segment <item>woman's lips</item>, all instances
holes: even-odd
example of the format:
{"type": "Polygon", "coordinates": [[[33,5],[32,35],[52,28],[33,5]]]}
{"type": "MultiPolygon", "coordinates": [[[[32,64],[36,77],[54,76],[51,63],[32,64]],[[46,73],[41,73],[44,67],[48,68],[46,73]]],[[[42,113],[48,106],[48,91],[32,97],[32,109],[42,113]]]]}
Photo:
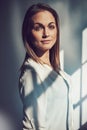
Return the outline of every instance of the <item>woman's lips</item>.
{"type": "Polygon", "coordinates": [[[44,44],[48,44],[51,40],[42,40],[41,42],[44,44]]]}

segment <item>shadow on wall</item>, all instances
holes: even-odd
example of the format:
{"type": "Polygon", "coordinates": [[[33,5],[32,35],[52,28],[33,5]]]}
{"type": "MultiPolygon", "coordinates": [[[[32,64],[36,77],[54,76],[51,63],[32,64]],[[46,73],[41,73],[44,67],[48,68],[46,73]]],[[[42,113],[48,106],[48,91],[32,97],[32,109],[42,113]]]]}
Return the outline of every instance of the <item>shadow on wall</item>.
{"type": "MultiPolygon", "coordinates": [[[[0,46],[1,44],[0,51],[0,129],[4,129],[7,130],[7,127],[10,130],[20,130],[21,123],[20,122],[20,118],[22,118],[22,107],[20,99],[18,92],[18,78],[19,62],[17,56],[19,55],[15,53],[14,44],[15,46],[15,42],[16,36],[13,40],[12,33],[11,23],[12,24],[11,18],[13,14],[12,13],[12,6],[14,2],[15,1],[8,1],[2,0],[4,1],[0,1],[0,14],[1,18],[0,23],[0,46]],[[9,125],[13,124],[13,128],[9,125]],[[8,119],[8,121],[7,121],[7,117],[8,119]],[[3,123],[3,124],[1,123],[2,121],[3,123]],[[10,126],[7,126],[8,125],[10,126]]],[[[15,21],[14,22],[15,24],[15,21]]]]}

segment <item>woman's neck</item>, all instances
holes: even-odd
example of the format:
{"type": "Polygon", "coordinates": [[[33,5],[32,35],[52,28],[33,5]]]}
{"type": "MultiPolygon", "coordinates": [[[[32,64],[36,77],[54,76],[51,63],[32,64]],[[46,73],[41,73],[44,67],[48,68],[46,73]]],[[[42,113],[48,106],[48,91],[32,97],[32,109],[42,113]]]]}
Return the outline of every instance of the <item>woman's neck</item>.
{"type": "Polygon", "coordinates": [[[42,55],[40,55],[38,56],[41,62],[50,66],[51,66],[50,60],[50,56],[49,51],[44,52],[42,55]]]}

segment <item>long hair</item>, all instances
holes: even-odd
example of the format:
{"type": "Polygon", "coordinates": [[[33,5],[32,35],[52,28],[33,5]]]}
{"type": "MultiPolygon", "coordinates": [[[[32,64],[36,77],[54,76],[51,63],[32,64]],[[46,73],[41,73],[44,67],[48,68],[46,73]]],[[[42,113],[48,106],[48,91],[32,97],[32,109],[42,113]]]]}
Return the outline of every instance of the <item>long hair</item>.
{"type": "Polygon", "coordinates": [[[24,45],[27,51],[24,62],[27,58],[31,57],[29,58],[31,58],[37,62],[41,62],[40,61],[38,57],[34,51],[34,49],[31,43],[32,43],[32,37],[31,32],[32,24],[32,20],[31,20],[33,15],[34,15],[39,12],[45,10],[50,12],[53,16],[55,20],[57,29],[57,38],[56,42],[52,48],[50,50],[50,61],[52,66],[55,71],[58,71],[60,68],[60,63],[59,48],[60,48],[59,45],[59,36],[60,38],[59,33],[59,17],[55,10],[48,5],[47,4],[39,3],[37,4],[35,4],[30,7],[27,11],[25,15],[22,27],[22,37],[24,45]]]}

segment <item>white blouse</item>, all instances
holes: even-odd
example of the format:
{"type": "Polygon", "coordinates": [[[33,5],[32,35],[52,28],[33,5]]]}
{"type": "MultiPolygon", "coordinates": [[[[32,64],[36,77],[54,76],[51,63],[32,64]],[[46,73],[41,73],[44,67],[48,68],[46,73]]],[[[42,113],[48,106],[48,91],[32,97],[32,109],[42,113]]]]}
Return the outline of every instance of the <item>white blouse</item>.
{"type": "Polygon", "coordinates": [[[59,74],[53,70],[50,66],[46,65],[47,64],[42,65],[38,63],[37,63],[31,59],[28,59],[25,63],[24,67],[24,71],[22,73],[20,77],[19,88],[20,95],[22,99],[23,105],[23,113],[24,111],[23,118],[23,130],[73,130],[72,124],[73,126],[72,117],[72,106],[73,108],[71,101],[71,95],[70,88],[71,90],[70,84],[68,80],[69,79],[66,73],[62,71],[60,71],[60,74],[59,74]]]}

